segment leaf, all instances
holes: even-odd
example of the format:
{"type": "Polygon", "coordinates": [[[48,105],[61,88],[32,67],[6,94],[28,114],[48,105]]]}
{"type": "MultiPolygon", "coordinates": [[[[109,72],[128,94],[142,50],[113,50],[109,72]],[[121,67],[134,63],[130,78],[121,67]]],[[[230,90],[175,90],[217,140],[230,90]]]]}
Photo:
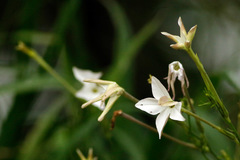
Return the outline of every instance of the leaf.
{"type": "Polygon", "coordinates": [[[117,57],[121,56],[121,54],[126,47],[128,46],[128,42],[130,38],[131,34],[131,27],[125,14],[124,11],[118,3],[117,1],[113,0],[101,0],[102,3],[106,8],[109,13],[111,19],[113,23],[115,30],[115,36],[114,49],[114,53],[116,56],[117,57]]]}
{"type": "Polygon", "coordinates": [[[116,59],[113,62],[112,66],[111,66],[107,76],[107,79],[118,81],[124,78],[124,77],[126,73],[130,68],[138,52],[152,35],[155,33],[160,25],[161,20],[160,20],[159,16],[156,16],[149,22],[135,35],[131,38],[128,42],[129,45],[123,49],[121,51],[119,54],[120,56],[113,57],[116,59]]]}
{"type": "Polygon", "coordinates": [[[0,86],[0,94],[3,93],[7,93],[11,92],[12,93],[21,93],[33,91],[46,89],[47,88],[60,88],[60,86],[58,82],[55,79],[48,75],[34,75],[36,76],[28,77],[25,79],[18,80],[8,84],[0,86]]]}
{"type": "Polygon", "coordinates": [[[34,156],[37,154],[35,153],[39,153],[41,149],[40,147],[43,142],[43,140],[45,137],[47,132],[50,130],[58,116],[61,109],[65,106],[66,102],[66,96],[59,96],[61,97],[57,98],[56,99],[49,107],[42,116],[40,116],[32,130],[27,136],[21,148],[21,153],[20,151],[19,159],[28,160],[34,159],[34,156]]]}

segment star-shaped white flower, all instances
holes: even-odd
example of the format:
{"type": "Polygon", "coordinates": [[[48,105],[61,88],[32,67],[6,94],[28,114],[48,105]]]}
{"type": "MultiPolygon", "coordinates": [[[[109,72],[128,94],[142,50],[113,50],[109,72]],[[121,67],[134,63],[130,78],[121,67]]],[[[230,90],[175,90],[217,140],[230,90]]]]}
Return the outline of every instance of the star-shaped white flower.
{"type": "Polygon", "coordinates": [[[181,49],[185,50],[189,48],[191,45],[193,38],[194,38],[197,27],[197,25],[193,26],[189,31],[188,33],[187,33],[182,21],[181,17],[179,17],[178,22],[178,24],[180,28],[180,37],[175,35],[170,34],[166,32],[160,32],[164,35],[175,42],[176,42],[176,44],[172,44],[169,46],[175,49],[181,49]]]}
{"type": "MultiPolygon", "coordinates": [[[[90,70],[86,70],[80,69],[76,67],[73,67],[73,73],[76,79],[82,83],[83,85],[81,89],[77,92],[75,96],[77,97],[85,100],[88,101],[97,97],[103,93],[105,92],[104,88],[94,83],[88,83],[83,81],[86,79],[99,79],[102,75],[102,73],[100,72],[93,72],[90,70]]],[[[92,104],[101,110],[103,110],[105,106],[105,104],[99,101],[92,104]]]]}
{"type": "Polygon", "coordinates": [[[170,86],[171,87],[173,95],[173,98],[171,99],[175,99],[175,91],[174,84],[177,77],[180,82],[181,82],[181,86],[183,94],[185,95],[184,85],[186,84],[186,88],[187,87],[189,86],[189,82],[187,78],[187,76],[184,69],[182,65],[179,61],[175,61],[171,63],[170,62],[169,67],[168,76],[166,77],[168,85],[168,91],[170,90],[170,86]]]}
{"type": "Polygon", "coordinates": [[[161,83],[158,79],[153,76],[151,76],[151,81],[152,93],[154,98],[146,98],[141,100],[137,103],[134,105],[138,108],[152,115],[154,115],[158,114],[157,118],[156,119],[156,127],[158,131],[159,135],[159,139],[161,139],[161,135],[164,127],[168,119],[168,118],[179,121],[184,121],[185,119],[181,114],[181,108],[182,104],[181,102],[173,101],[170,96],[166,89],[161,83]]]}

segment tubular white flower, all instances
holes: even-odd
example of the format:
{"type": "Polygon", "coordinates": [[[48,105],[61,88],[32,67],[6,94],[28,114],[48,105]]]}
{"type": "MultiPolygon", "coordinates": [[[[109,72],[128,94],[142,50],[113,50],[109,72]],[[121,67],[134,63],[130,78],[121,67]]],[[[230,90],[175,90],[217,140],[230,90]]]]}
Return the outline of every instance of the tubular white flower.
{"type": "Polygon", "coordinates": [[[93,104],[97,102],[100,102],[102,105],[105,101],[105,100],[109,98],[109,99],[106,106],[103,110],[102,114],[99,116],[98,121],[102,121],[105,116],[111,108],[115,102],[121,95],[124,91],[124,89],[120,87],[117,83],[112,81],[108,81],[96,79],[87,79],[83,81],[85,82],[94,83],[98,85],[100,85],[104,88],[105,88],[103,93],[96,97],[90,100],[82,105],[82,108],[84,108],[91,104],[93,104]]]}
{"type": "MultiPolygon", "coordinates": [[[[99,79],[102,75],[102,73],[100,72],[93,72],[90,70],[86,70],[80,69],[76,67],[73,67],[73,73],[76,79],[82,83],[83,84],[82,88],[78,91],[76,92],[75,96],[77,97],[85,100],[88,101],[97,97],[103,93],[104,93],[104,88],[98,85],[91,83],[87,83],[83,81],[86,79],[99,79]]],[[[99,101],[92,104],[93,105],[101,110],[102,110],[105,108],[105,104],[99,101]]]]}
{"type": "Polygon", "coordinates": [[[158,79],[153,76],[151,76],[151,81],[152,93],[154,98],[146,98],[141,100],[137,103],[134,105],[138,108],[152,115],[154,115],[158,114],[157,118],[156,119],[156,127],[158,131],[159,135],[159,139],[161,139],[162,132],[165,125],[168,119],[168,118],[179,121],[184,121],[185,119],[181,114],[181,108],[182,104],[181,102],[173,101],[170,96],[166,89],[161,83],[158,79]]]}
{"type": "Polygon", "coordinates": [[[168,76],[166,77],[168,85],[168,91],[170,90],[170,86],[173,94],[173,98],[171,99],[175,99],[175,91],[174,84],[177,77],[180,82],[181,82],[181,86],[183,94],[185,95],[184,85],[186,85],[186,87],[189,87],[189,82],[186,74],[184,69],[182,65],[179,61],[175,61],[169,64],[168,76]]]}
{"type": "Polygon", "coordinates": [[[180,36],[173,35],[166,32],[160,32],[164,35],[175,42],[176,42],[176,44],[172,44],[169,46],[175,49],[181,49],[185,50],[189,48],[191,45],[193,38],[194,38],[197,27],[197,25],[193,26],[189,31],[188,33],[187,33],[183,23],[181,17],[179,17],[178,22],[178,24],[180,28],[180,36]]]}

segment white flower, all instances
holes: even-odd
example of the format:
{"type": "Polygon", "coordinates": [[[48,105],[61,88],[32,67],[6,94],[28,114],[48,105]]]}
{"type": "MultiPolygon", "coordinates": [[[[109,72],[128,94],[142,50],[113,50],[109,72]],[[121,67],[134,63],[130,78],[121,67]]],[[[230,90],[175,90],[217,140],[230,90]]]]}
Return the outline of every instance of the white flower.
{"type": "Polygon", "coordinates": [[[178,24],[180,28],[180,37],[175,35],[170,34],[166,32],[160,32],[164,35],[175,42],[177,43],[175,44],[170,45],[170,47],[174,48],[175,49],[181,49],[185,50],[189,48],[190,48],[193,38],[194,38],[197,27],[197,25],[193,26],[189,31],[188,33],[187,33],[182,21],[181,17],[179,17],[178,22],[178,24]]]}
{"type": "MultiPolygon", "coordinates": [[[[83,85],[81,89],[77,92],[75,96],[77,97],[85,100],[88,101],[97,97],[103,93],[104,93],[104,88],[103,88],[100,86],[93,83],[87,83],[83,81],[86,79],[99,79],[102,75],[102,73],[100,72],[93,72],[89,70],[85,70],[77,68],[78,67],[73,67],[73,73],[76,79],[82,83],[83,85]]],[[[96,102],[92,104],[97,107],[101,110],[103,110],[105,106],[105,104],[100,102],[96,102]]]]}
{"type": "Polygon", "coordinates": [[[104,93],[103,93],[96,97],[90,100],[82,105],[82,108],[84,108],[91,104],[98,102],[102,103],[106,102],[104,101],[109,98],[109,99],[106,106],[103,111],[101,115],[99,116],[98,121],[102,121],[105,116],[111,108],[115,102],[121,95],[124,91],[124,89],[120,87],[117,83],[112,81],[108,81],[96,79],[87,79],[83,81],[85,82],[94,83],[100,85],[105,89],[104,93]]]}
{"type": "Polygon", "coordinates": [[[161,139],[162,130],[166,123],[169,117],[170,118],[179,121],[184,121],[185,119],[181,114],[181,108],[182,104],[181,102],[173,101],[165,88],[158,79],[153,76],[151,76],[151,81],[152,93],[154,98],[146,98],[141,100],[137,103],[134,105],[138,108],[152,115],[154,115],[158,114],[158,115],[156,119],[156,127],[158,131],[159,135],[159,139],[161,139]]]}
{"type": "Polygon", "coordinates": [[[170,62],[169,67],[168,76],[166,77],[168,85],[168,91],[170,90],[170,86],[171,87],[173,95],[173,98],[171,99],[175,99],[175,91],[174,84],[177,77],[180,82],[181,82],[181,86],[183,94],[185,95],[184,85],[186,85],[186,87],[189,87],[189,82],[187,78],[186,74],[182,65],[179,61],[175,61],[171,63],[170,62]]]}

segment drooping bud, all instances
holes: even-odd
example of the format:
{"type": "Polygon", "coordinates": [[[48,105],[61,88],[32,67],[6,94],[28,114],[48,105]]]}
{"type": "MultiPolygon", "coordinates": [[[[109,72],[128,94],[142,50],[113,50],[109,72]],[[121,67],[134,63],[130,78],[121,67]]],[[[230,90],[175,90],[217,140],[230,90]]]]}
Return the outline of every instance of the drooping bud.
{"type": "Polygon", "coordinates": [[[175,61],[171,63],[170,62],[169,67],[168,76],[166,77],[168,85],[168,89],[169,91],[171,87],[171,89],[173,94],[173,98],[172,99],[176,98],[175,97],[175,89],[174,84],[177,77],[180,82],[181,82],[181,86],[182,90],[184,96],[185,94],[185,90],[184,88],[186,84],[186,87],[189,87],[189,82],[186,74],[184,69],[182,65],[179,61],[175,61]]]}

